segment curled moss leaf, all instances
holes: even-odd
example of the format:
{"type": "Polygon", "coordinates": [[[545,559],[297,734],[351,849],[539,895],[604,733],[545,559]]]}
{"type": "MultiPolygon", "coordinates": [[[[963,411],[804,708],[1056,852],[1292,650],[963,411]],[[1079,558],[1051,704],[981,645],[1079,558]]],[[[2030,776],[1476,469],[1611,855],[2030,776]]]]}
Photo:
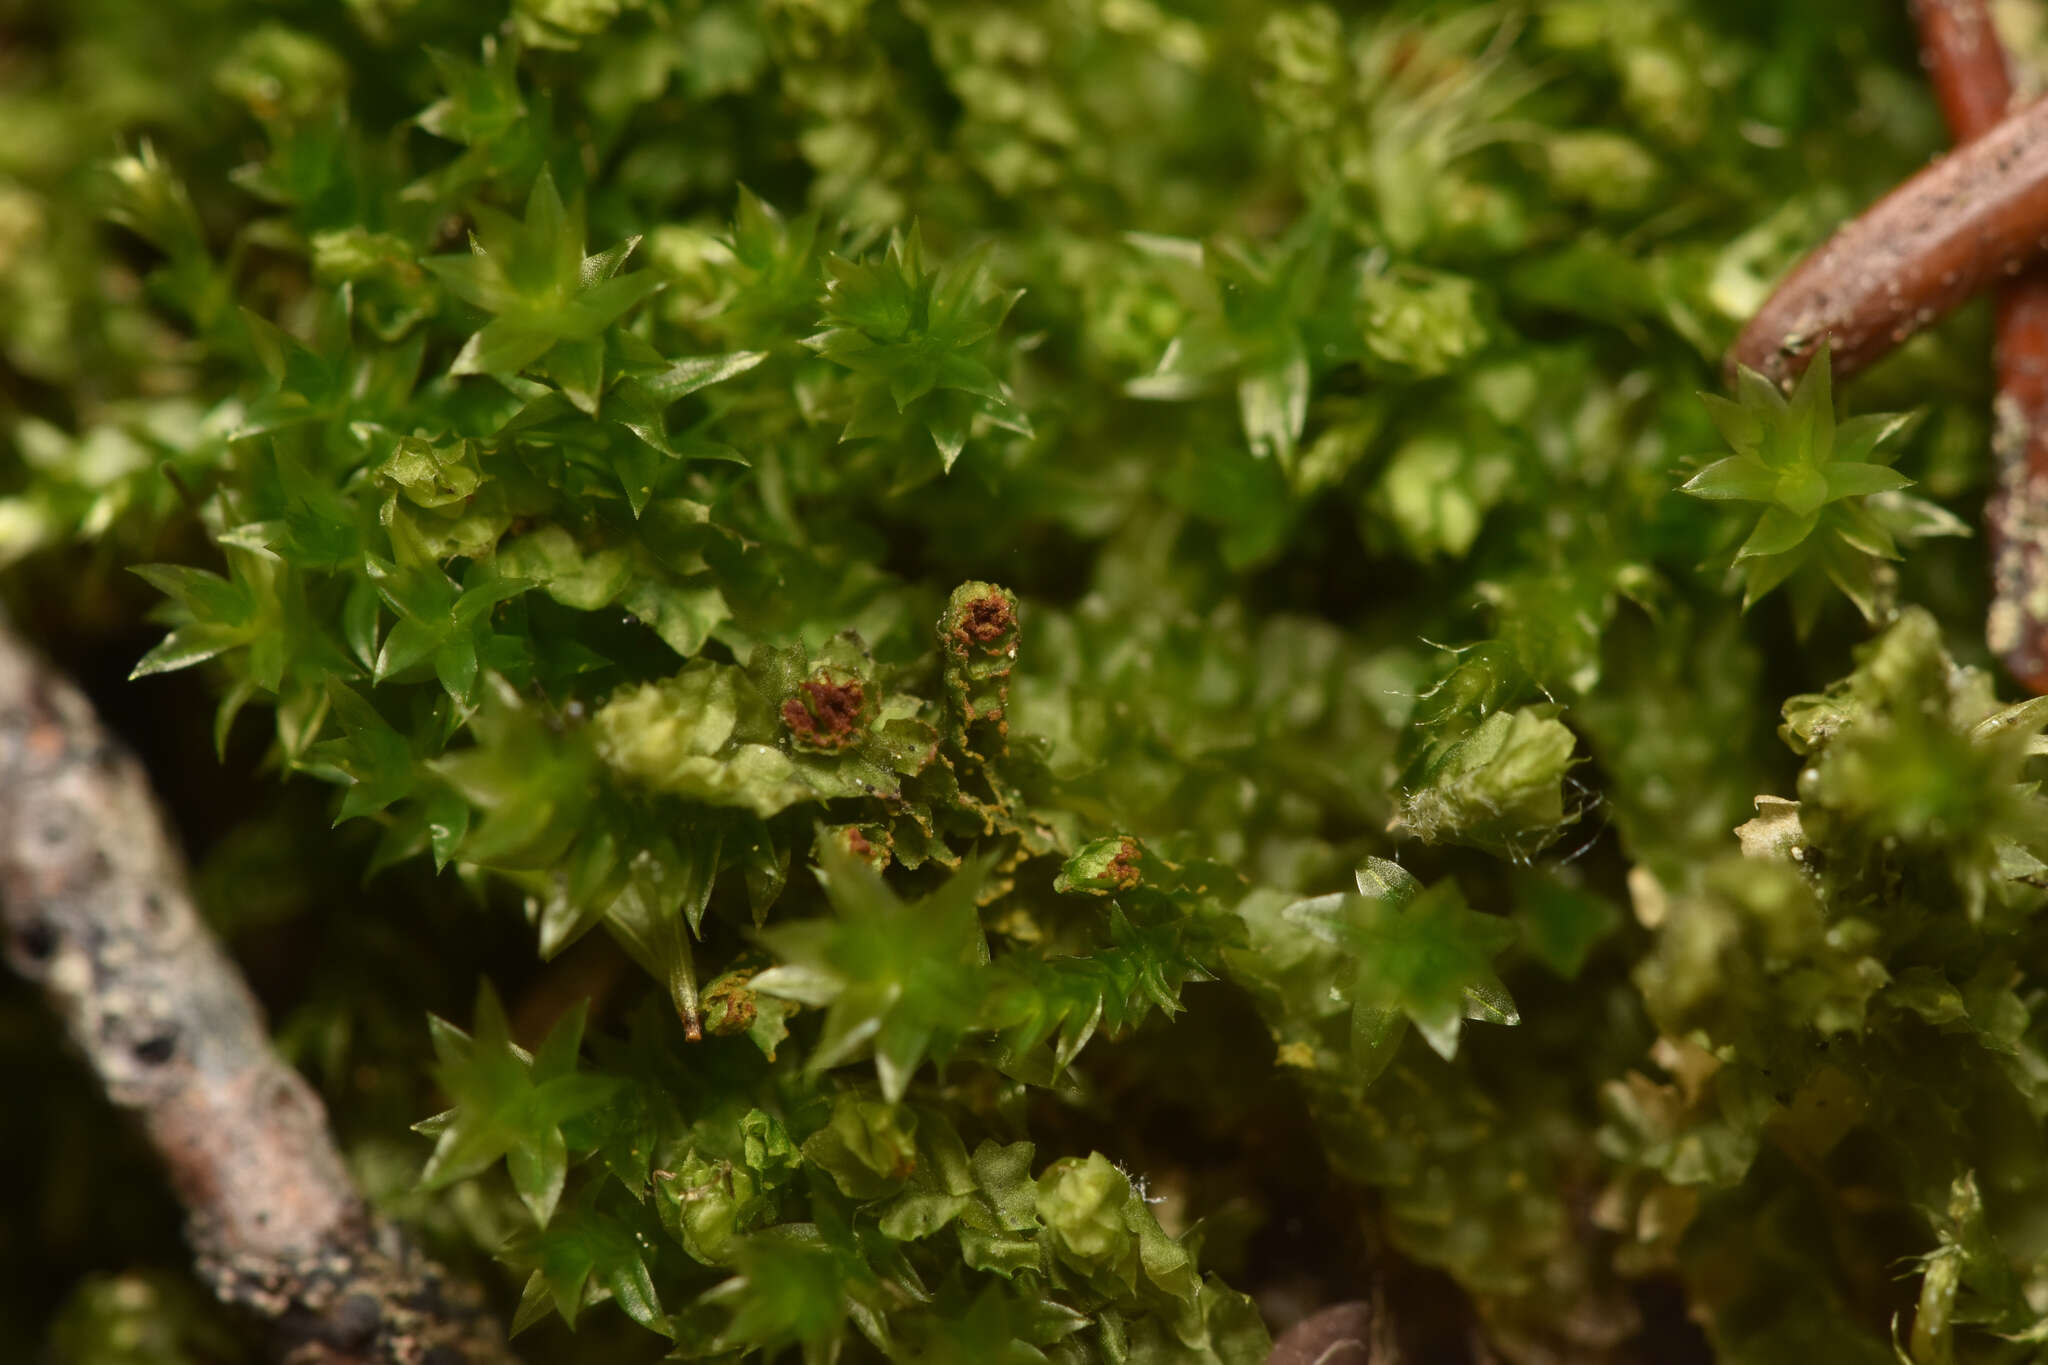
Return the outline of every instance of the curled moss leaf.
{"type": "Polygon", "coordinates": [[[718,805],[738,805],[765,817],[811,795],[786,755],[770,744],[746,739],[740,733],[743,710],[766,708],[737,668],[698,659],[670,679],[630,689],[612,698],[593,718],[598,755],[618,774],[657,790],[718,805]]]}
{"type": "Polygon", "coordinates": [[[872,1200],[897,1191],[918,1167],[915,1138],[916,1116],[900,1105],[863,1099],[847,1093],[834,1103],[830,1123],[803,1144],[804,1159],[830,1174],[843,1192],[856,1199],[872,1200]]]}
{"type": "Polygon", "coordinates": [[[1144,852],[1139,842],[1126,836],[1112,836],[1092,841],[1073,854],[1054,881],[1054,890],[1065,892],[1076,891],[1097,894],[1111,894],[1136,888],[1143,880],[1144,852]]]}
{"type": "Polygon", "coordinates": [[[1419,784],[1404,790],[1394,827],[1428,843],[1463,842],[1525,860],[1558,837],[1578,814],[1567,805],[1565,783],[1575,758],[1576,736],[1556,718],[1555,707],[1531,707],[1494,712],[1467,734],[1450,743],[1421,768],[1419,784]]]}

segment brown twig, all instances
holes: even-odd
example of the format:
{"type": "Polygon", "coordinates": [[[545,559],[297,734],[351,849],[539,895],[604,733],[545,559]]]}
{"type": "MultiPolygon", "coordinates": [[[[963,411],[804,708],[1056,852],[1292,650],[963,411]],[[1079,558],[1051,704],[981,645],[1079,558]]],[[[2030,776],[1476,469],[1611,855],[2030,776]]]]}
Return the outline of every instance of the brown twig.
{"type": "Polygon", "coordinates": [[[2048,249],[2048,100],[2008,112],[2013,91],[2008,61],[1984,0],[1911,0],[1924,65],[1960,149],[1911,179],[1837,233],[1789,274],[1745,329],[1728,355],[1729,369],[1747,365],[1786,385],[1801,373],[1823,341],[1831,341],[1836,375],[1842,378],[1876,359],[1989,284],[1999,282],[1993,489],[1985,514],[1994,588],[1986,641],[2016,679],[2036,693],[2048,693],[2048,267],[2031,264],[2048,249]]]}
{"type": "Polygon", "coordinates": [[[2014,276],[2041,251],[2048,236],[2048,101],[2035,101],[1995,124],[1988,131],[1920,172],[1841,229],[1790,273],[1742,332],[1728,356],[1729,367],[1748,366],[1787,386],[1802,372],[1824,341],[1831,343],[1835,374],[1842,378],[1863,368],[1994,282],[2014,276]]]}
{"type": "Polygon", "coordinates": [[[1960,144],[1982,135],[2004,118],[2010,105],[2012,90],[2006,56],[1984,0],[1912,0],[1911,8],[1919,35],[1921,58],[1954,139],[1960,144]]]}
{"type": "Polygon", "coordinates": [[[511,1360],[479,1295],[410,1248],[398,1230],[367,1211],[326,1128],[324,1107],[307,1082],[272,1051],[255,998],[193,907],[183,866],[138,763],[106,734],[85,698],[0,624],[0,920],[9,964],[41,986],[115,1103],[136,1113],[188,1214],[187,1230],[199,1273],[223,1301],[246,1307],[275,1326],[279,1357],[293,1365],[483,1365],[511,1360]]]}
{"type": "MultiPolygon", "coordinates": [[[[1996,352],[1998,384],[1994,445],[1997,473],[1985,517],[1993,571],[1994,601],[1987,624],[1987,641],[2017,679],[2036,693],[2048,692],[2048,269],[2035,265],[1999,291],[1996,352]]],[[[1954,137],[1960,144],[1984,135],[2002,119],[2013,92],[2007,55],[1994,27],[1985,0],[1917,0],[1913,7],[1924,62],[1954,137]]]]}

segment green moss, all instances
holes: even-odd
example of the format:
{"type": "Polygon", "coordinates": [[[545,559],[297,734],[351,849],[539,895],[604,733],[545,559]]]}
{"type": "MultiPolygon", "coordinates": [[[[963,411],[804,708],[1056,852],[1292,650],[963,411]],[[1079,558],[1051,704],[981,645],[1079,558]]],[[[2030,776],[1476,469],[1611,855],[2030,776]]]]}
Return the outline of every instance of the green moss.
{"type": "MultiPolygon", "coordinates": [[[[1243,0],[350,0],[79,0],[11,14],[0,140],[0,553],[10,597],[74,654],[118,650],[183,782],[217,790],[204,741],[288,798],[222,842],[206,878],[220,920],[315,944],[313,977],[275,980],[284,1041],[318,1076],[370,1188],[491,1279],[540,1360],[768,1358],[1256,1364],[1300,1270],[1286,1228],[1365,1220],[1361,1244],[1444,1271],[1459,1289],[1434,1348],[1478,1330],[1508,1360],[1681,1359],[1689,1331],[1638,1311],[1676,1291],[1721,1360],[2019,1361],[2045,1333],[2042,982],[2041,708],[2004,706],[1980,644],[1985,574],[1965,531],[1988,479],[1986,327],[1965,313],[1836,396],[1823,365],[1788,399],[1751,380],[1719,398],[1719,355],[1784,267],[1940,145],[1902,6],[1595,0],[1350,7],[1243,0]],[[1301,1189],[1307,1143],[1357,1200],[1301,1189]]],[[[193,1296],[132,1275],[82,1281],[50,1336],[59,1360],[228,1358],[193,1296]]],[[[42,1332],[50,1272],[1,1239],[0,1338],[42,1332]]]]}

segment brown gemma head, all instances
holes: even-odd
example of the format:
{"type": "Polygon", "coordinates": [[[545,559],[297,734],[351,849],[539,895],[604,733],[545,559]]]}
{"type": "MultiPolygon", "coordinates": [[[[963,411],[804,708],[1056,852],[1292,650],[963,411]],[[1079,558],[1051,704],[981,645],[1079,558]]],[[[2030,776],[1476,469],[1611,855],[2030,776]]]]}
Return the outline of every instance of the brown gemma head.
{"type": "Polygon", "coordinates": [[[752,971],[728,973],[710,984],[703,993],[702,1006],[705,1031],[715,1036],[729,1036],[746,1031],[756,1020],[758,1009],[754,993],[746,985],[753,975],[752,971]]]}
{"type": "Polygon", "coordinates": [[[838,683],[823,674],[799,684],[797,695],[786,700],[781,707],[782,718],[798,743],[807,747],[825,750],[841,750],[857,741],[866,701],[865,689],[857,679],[838,683]]]}
{"type": "Polygon", "coordinates": [[[1121,890],[1133,889],[1140,884],[1142,877],[1138,864],[1142,861],[1142,852],[1133,841],[1126,839],[1122,843],[1116,857],[1110,861],[1105,870],[1107,877],[1121,890]]]}
{"type": "Polygon", "coordinates": [[[991,593],[964,603],[954,633],[955,641],[965,648],[975,643],[987,648],[995,644],[1014,628],[1017,619],[1007,599],[998,593],[991,593]]]}

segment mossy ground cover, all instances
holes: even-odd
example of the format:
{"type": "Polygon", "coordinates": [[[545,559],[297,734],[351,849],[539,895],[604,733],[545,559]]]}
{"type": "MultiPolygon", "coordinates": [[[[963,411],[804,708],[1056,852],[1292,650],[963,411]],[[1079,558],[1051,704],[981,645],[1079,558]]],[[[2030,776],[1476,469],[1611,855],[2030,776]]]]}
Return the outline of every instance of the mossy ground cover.
{"type": "MultiPolygon", "coordinates": [[[[1813,1362],[2033,1361],[2048,1340],[2048,808],[2035,788],[2044,715],[1990,666],[1979,508],[1990,482],[1989,309],[1967,310],[1836,393],[1823,365],[1793,394],[1720,380],[1718,355],[1794,259],[1944,144],[1901,3],[1664,0],[1330,6],[1233,0],[0,0],[0,592],[145,751],[199,861],[201,893],[329,1107],[365,1189],[493,1287],[533,1361],[786,1358],[1258,1364],[1272,1323],[1382,1285],[1431,1360],[1813,1362]]],[[[207,1362],[253,1358],[189,1280],[149,1157],[71,1071],[27,990],[0,994],[7,1109],[0,1335],[62,1361],[207,1362]]],[[[2000,7],[2022,59],[2048,56],[2048,17],[2000,7]]]]}

